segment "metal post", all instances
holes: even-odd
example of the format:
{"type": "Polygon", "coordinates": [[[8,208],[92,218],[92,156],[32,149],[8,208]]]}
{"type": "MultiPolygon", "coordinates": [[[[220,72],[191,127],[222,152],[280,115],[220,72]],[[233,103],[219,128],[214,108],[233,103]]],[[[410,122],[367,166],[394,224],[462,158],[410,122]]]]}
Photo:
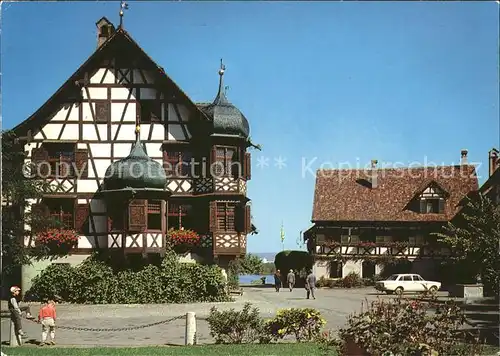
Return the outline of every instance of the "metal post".
{"type": "Polygon", "coordinates": [[[22,344],[22,339],[20,335],[16,334],[14,323],[11,319],[10,321],[10,347],[14,347],[21,346],[22,344]]]}
{"type": "Polygon", "coordinates": [[[193,312],[188,312],[186,315],[186,319],[185,338],[185,345],[195,345],[196,341],[195,339],[196,337],[196,320],[195,313],[193,312]]]}

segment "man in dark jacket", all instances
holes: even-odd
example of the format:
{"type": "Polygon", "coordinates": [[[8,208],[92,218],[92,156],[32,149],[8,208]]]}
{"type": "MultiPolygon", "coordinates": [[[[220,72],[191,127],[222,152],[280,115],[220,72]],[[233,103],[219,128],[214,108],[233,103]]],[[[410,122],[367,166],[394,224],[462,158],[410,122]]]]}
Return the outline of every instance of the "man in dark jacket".
{"type": "Polygon", "coordinates": [[[312,296],[314,300],[315,298],[314,290],[316,287],[316,277],[311,270],[309,273],[306,278],[305,285],[305,286],[307,293],[307,299],[310,299],[310,296],[312,296]]]}
{"type": "Polygon", "coordinates": [[[280,289],[282,284],[281,277],[281,275],[280,270],[277,270],[274,275],[274,280],[275,288],[276,292],[279,292],[280,289]]]}
{"type": "Polygon", "coordinates": [[[287,280],[290,292],[292,291],[295,284],[295,275],[292,269],[291,269],[287,276],[287,280]]]}

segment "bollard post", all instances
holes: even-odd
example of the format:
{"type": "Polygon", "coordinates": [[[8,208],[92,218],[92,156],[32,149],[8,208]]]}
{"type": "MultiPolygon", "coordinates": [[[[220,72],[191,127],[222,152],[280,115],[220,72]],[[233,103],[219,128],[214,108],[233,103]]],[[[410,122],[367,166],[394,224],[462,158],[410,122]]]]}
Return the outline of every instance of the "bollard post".
{"type": "Polygon", "coordinates": [[[10,347],[14,347],[21,346],[22,344],[22,339],[20,335],[16,334],[14,323],[11,319],[10,321],[10,347]]]}
{"type": "Polygon", "coordinates": [[[189,312],[186,314],[186,318],[185,339],[185,345],[194,345],[195,343],[196,329],[196,320],[195,313],[193,312],[189,312]]]}

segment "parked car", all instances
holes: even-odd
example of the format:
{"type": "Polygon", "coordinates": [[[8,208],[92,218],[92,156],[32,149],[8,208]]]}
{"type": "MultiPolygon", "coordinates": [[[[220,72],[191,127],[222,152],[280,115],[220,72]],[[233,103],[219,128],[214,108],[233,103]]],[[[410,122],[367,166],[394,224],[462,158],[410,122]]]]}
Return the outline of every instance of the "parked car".
{"type": "Polygon", "coordinates": [[[388,294],[394,294],[400,295],[406,292],[427,292],[434,293],[438,291],[441,287],[441,283],[434,281],[427,281],[423,279],[420,275],[416,274],[393,274],[387,279],[382,281],[376,282],[375,287],[376,290],[384,292],[388,294]]]}

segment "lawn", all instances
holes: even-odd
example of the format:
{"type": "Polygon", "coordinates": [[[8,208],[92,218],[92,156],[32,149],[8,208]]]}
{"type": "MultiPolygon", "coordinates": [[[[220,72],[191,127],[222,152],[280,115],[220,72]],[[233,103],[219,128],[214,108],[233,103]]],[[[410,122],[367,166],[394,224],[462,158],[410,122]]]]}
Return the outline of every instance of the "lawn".
{"type": "MultiPolygon", "coordinates": [[[[213,345],[157,347],[117,348],[112,347],[106,348],[82,348],[60,347],[42,347],[28,346],[15,348],[3,347],[2,350],[7,356],[15,355],[52,356],[95,356],[99,355],[122,356],[132,355],[137,356],[169,355],[176,356],[210,355],[225,356],[248,356],[295,355],[300,356],[307,355],[309,356],[322,355],[318,346],[314,344],[299,343],[292,343],[288,344],[276,344],[262,345],[256,344],[234,345],[213,345]]],[[[336,356],[330,353],[329,356],[336,356]]]]}

